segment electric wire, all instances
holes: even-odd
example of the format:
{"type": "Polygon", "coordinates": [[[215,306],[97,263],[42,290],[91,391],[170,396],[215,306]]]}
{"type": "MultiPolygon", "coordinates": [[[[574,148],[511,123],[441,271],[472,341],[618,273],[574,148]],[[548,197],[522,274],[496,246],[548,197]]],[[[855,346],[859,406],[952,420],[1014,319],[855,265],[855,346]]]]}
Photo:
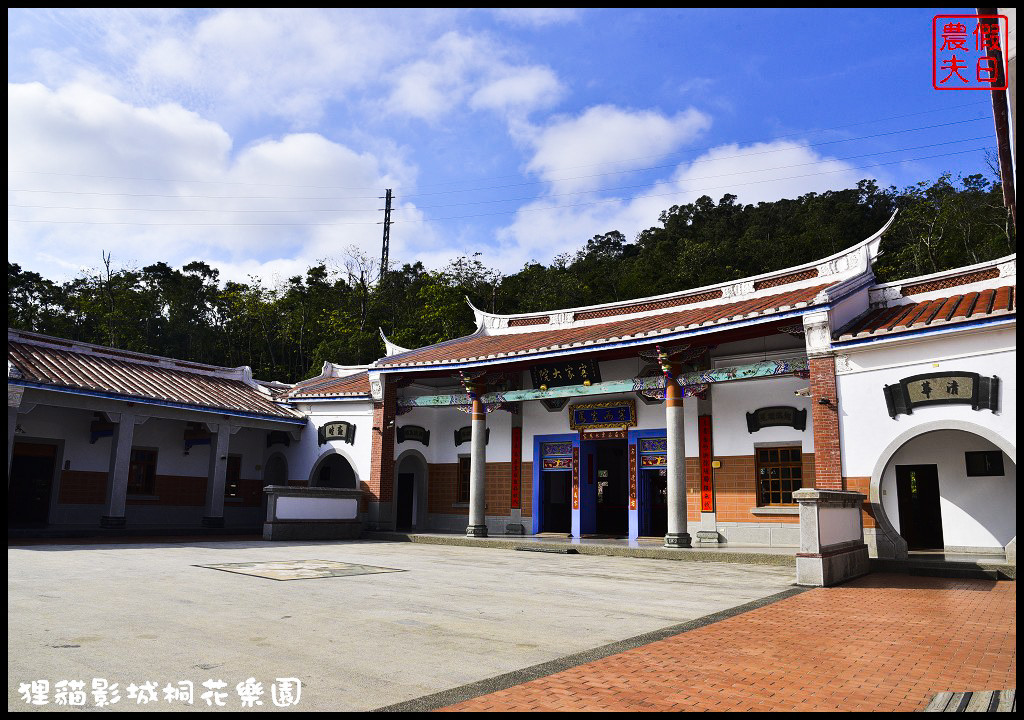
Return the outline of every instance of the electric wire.
{"type": "MultiPolygon", "coordinates": [[[[117,221],[65,221],[18,219],[8,218],[8,222],[62,224],[156,226],[309,226],[377,225],[381,222],[342,222],[320,223],[296,222],[271,222],[249,223],[238,222],[222,223],[148,223],[117,221]]],[[[984,146],[970,149],[912,158],[903,158],[896,160],[857,167],[851,167],[779,178],[770,178],[701,189],[701,191],[724,189],[766,182],[776,182],[867,169],[882,166],[976,152],[985,150],[984,146]]],[[[425,218],[410,220],[393,220],[392,224],[405,224],[431,222],[512,214],[519,212],[536,212],[604,204],[615,202],[622,202],[622,198],[607,198],[588,202],[530,208],[517,208],[513,210],[435,218],[425,218]]],[[[646,194],[633,196],[631,200],[679,195],[688,191],[678,189],[671,192],[646,194]]]]}
{"type": "MultiPolygon", "coordinates": [[[[192,208],[131,208],[37,205],[8,203],[8,208],[15,208],[110,211],[123,212],[191,212],[240,213],[307,213],[311,212],[356,213],[377,212],[371,209],[337,208],[270,209],[192,208]]],[[[828,158],[827,162],[844,162],[848,160],[956,144],[988,139],[986,135],[916,146],[848,156],[840,158],[828,158]]],[[[706,181],[718,178],[769,172],[800,167],[820,165],[824,160],[815,161],[691,178],[686,178],[686,182],[706,181]]],[[[416,206],[415,211],[452,207],[510,202],[535,201],[537,197],[515,197],[473,201],[453,204],[422,206],[416,206]]],[[[578,191],[545,195],[542,199],[590,194],[597,189],[587,189],[578,191]]],[[[650,183],[601,188],[601,192],[615,192],[649,186],[650,183]]],[[[182,198],[187,196],[160,196],[182,198]]],[[[397,212],[403,208],[393,208],[397,212]]]]}

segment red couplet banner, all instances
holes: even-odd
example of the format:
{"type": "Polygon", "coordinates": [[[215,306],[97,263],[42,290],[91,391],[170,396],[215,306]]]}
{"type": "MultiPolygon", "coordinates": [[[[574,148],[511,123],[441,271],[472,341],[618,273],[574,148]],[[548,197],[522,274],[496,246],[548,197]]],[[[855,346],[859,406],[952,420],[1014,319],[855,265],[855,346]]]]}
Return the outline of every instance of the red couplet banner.
{"type": "Polygon", "coordinates": [[[701,499],[701,512],[714,512],[714,499],[712,473],[712,437],[711,432],[712,418],[708,415],[698,417],[698,438],[700,473],[701,499]]]}

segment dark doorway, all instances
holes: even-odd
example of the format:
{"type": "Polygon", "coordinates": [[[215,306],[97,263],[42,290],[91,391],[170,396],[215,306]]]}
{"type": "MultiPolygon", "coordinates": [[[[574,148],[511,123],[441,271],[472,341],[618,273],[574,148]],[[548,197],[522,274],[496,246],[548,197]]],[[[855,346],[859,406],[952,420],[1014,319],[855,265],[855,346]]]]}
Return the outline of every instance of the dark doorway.
{"type": "Polygon", "coordinates": [[[10,472],[8,505],[9,511],[9,527],[42,527],[48,524],[51,495],[57,454],[57,446],[48,444],[18,442],[14,446],[10,472]]]}
{"type": "Polygon", "coordinates": [[[641,470],[641,481],[644,485],[642,497],[645,501],[645,508],[643,518],[643,526],[640,531],[641,535],[649,537],[663,537],[667,532],[667,474],[665,468],[641,470]]]}
{"type": "Polygon", "coordinates": [[[897,465],[896,473],[899,513],[901,532],[911,550],[940,549],[944,547],[937,465],[917,465],[911,466],[897,465]]]}
{"type": "Polygon", "coordinates": [[[570,533],[572,529],[571,498],[571,473],[563,471],[544,471],[542,476],[543,512],[542,518],[543,522],[542,532],[570,533]]]}
{"type": "Polygon", "coordinates": [[[270,485],[285,486],[290,484],[288,478],[288,469],[287,462],[283,456],[279,454],[275,454],[269,458],[265,466],[263,482],[265,486],[270,485]]]}
{"type": "Polygon", "coordinates": [[[399,530],[411,530],[413,526],[413,514],[414,486],[415,476],[410,473],[400,473],[397,477],[397,483],[396,502],[397,506],[396,527],[399,530]]]}
{"type": "Polygon", "coordinates": [[[354,471],[346,459],[338,454],[331,454],[323,460],[320,465],[315,486],[337,488],[353,488],[357,487],[354,471]]]}
{"type": "Polygon", "coordinates": [[[225,476],[225,498],[242,498],[241,473],[241,456],[237,455],[232,455],[228,457],[225,476]]]}
{"type": "Polygon", "coordinates": [[[596,530],[599,535],[627,536],[629,527],[629,510],[628,465],[627,442],[623,440],[606,440],[595,442],[596,450],[595,456],[596,472],[596,530]]]}

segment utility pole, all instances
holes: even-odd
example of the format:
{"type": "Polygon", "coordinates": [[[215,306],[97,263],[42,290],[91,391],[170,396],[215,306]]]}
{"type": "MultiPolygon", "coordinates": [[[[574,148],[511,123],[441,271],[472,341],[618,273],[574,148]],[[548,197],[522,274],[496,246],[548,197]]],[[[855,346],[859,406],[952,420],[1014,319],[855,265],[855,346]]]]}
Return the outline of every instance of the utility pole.
{"type": "Polygon", "coordinates": [[[384,227],[383,231],[382,252],[380,267],[380,278],[382,281],[388,267],[388,262],[391,220],[390,219],[392,200],[392,190],[387,188],[385,198],[384,219],[383,223],[384,227]]]}

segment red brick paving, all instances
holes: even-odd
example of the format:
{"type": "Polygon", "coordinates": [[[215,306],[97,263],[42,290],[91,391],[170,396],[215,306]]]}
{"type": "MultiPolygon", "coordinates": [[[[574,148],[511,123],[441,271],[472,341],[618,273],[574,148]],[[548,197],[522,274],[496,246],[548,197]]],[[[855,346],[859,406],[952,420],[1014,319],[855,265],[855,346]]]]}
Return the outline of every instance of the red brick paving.
{"type": "Polygon", "coordinates": [[[1016,583],[874,574],[839,587],[816,589],[719,622],[558,673],[444,708],[451,711],[815,711],[912,711],[924,709],[934,694],[941,691],[988,690],[1016,688],[1016,583]]]}

